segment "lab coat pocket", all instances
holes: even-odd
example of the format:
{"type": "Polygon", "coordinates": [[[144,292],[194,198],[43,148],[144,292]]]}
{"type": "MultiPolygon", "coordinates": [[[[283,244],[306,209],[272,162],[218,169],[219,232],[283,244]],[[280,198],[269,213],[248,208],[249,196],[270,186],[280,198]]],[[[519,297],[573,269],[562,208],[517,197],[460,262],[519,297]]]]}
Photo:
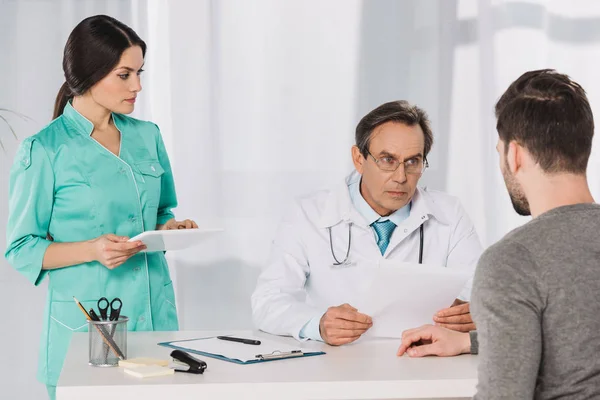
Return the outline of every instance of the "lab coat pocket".
{"type": "MultiPolygon", "coordinates": [[[[50,316],[48,333],[46,345],[47,351],[46,364],[45,366],[47,370],[46,383],[53,385],[57,383],[73,332],[83,332],[87,331],[87,321],[85,316],[73,301],[53,301],[50,306],[50,316]]],[[[88,300],[80,302],[86,310],[96,306],[96,300],[88,300]]]]}
{"type": "Polygon", "coordinates": [[[166,331],[171,330],[178,330],[178,323],[177,312],[175,302],[175,296],[172,281],[170,281],[163,286],[163,298],[157,302],[157,310],[158,318],[155,318],[155,330],[162,330],[166,331]]]}
{"type": "Polygon", "coordinates": [[[140,194],[142,202],[149,207],[158,207],[160,199],[162,175],[164,174],[164,170],[157,160],[150,160],[136,163],[135,166],[140,175],[139,183],[142,190],[140,194]]]}
{"type": "MultiPolygon", "coordinates": [[[[87,320],[85,316],[74,301],[52,301],[51,306],[50,317],[53,323],[57,324],[59,326],[72,332],[87,331],[87,320]]],[[[97,306],[97,300],[80,300],[80,302],[85,309],[88,310],[97,306]]]]}
{"type": "Polygon", "coordinates": [[[174,308],[176,308],[175,301],[175,299],[173,285],[172,280],[164,285],[165,297],[165,301],[169,304],[174,308]]]}

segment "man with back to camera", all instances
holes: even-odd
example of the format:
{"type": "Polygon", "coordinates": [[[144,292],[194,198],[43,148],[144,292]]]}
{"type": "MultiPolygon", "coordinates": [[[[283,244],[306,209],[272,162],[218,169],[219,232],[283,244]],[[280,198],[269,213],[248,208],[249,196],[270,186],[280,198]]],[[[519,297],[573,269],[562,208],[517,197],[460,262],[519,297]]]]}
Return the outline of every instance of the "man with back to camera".
{"type": "MultiPolygon", "coordinates": [[[[404,101],[394,101],[382,105],[363,117],[356,129],[356,145],[352,147],[352,159],[356,169],[339,187],[300,198],[285,216],[273,243],[270,262],[260,276],[252,300],[253,316],[257,328],[273,334],[292,336],[300,340],[319,340],[336,346],[355,341],[372,326],[372,319],[349,304],[341,304],[340,298],[357,290],[355,286],[339,279],[342,270],[351,272],[351,265],[371,265],[385,259],[473,270],[482,250],[472,223],[457,199],[446,194],[417,187],[418,182],[428,164],[427,157],[434,140],[427,116],[423,110],[404,101]]],[[[434,320],[447,327],[466,332],[474,329],[469,310],[470,281],[453,306],[438,313],[434,320]]]]}
{"type": "Polygon", "coordinates": [[[519,215],[531,215],[533,220],[511,232],[482,255],[476,271],[472,302],[473,314],[478,328],[477,335],[462,334],[433,326],[426,326],[405,332],[398,353],[408,352],[409,356],[438,355],[452,355],[479,351],[480,356],[476,399],[556,399],[561,398],[600,399],[600,364],[597,360],[600,349],[600,269],[598,258],[600,251],[600,207],[595,203],[588,186],[586,172],[594,131],[593,115],[585,92],[582,87],[567,76],[551,70],[528,71],[509,86],[496,105],[497,127],[499,138],[497,147],[502,173],[515,210],[519,215]],[[416,343],[423,340],[434,343],[412,347],[416,343]]]}

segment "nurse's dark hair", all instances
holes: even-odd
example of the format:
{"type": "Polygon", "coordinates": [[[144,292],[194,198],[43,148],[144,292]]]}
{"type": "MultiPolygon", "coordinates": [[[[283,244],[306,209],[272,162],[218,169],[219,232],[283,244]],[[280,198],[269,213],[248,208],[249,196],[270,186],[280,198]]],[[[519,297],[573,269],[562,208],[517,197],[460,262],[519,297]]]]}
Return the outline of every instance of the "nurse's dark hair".
{"type": "Polygon", "coordinates": [[[119,61],[124,51],[133,46],[140,46],[145,57],[146,44],[130,27],[111,17],[104,15],[96,15],[82,20],[73,30],[69,36],[64,50],[63,65],[65,80],[58,93],[54,108],[53,119],[61,115],[67,102],[75,96],[83,94],[112,71],[119,61]]]}
{"type": "Polygon", "coordinates": [[[386,103],[378,107],[370,112],[361,119],[356,128],[355,135],[356,145],[360,151],[363,157],[367,158],[373,131],[379,126],[388,122],[392,122],[401,123],[410,126],[419,125],[424,135],[424,152],[423,157],[426,157],[430,151],[433,144],[433,136],[428,117],[425,111],[418,107],[404,100],[399,100],[386,103]]]}
{"type": "Polygon", "coordinates": [[[594,128],[593,114],[585,90],[568,76],[549,69],[526,72],[513,82],[497,102],[495,109],[497,120],[497,130],[507,152],[509,142],[515,142],[525,148],[539,165],[541,169],[547,173],[567,172],[585,175],[591,151],[594,128]]]}

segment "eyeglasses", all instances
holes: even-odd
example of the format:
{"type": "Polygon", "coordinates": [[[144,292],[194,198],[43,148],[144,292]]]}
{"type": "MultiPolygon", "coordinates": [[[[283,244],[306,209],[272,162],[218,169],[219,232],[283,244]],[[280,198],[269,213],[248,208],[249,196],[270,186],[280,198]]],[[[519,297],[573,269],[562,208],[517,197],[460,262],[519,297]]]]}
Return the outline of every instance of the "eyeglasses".
{"type": "Polygon", "coordinates": [[[394,172],[399,168],[400,164],[404,164],[404,170],[406,174],[422,174],[429,166],[428,162],[426,158],[414,157],[409,159],[402,162],[392,157],[388,156],[377,158],[372,155],[369,150],[366,152],[370,155],[381,170],[388,172],[394,172]]]}

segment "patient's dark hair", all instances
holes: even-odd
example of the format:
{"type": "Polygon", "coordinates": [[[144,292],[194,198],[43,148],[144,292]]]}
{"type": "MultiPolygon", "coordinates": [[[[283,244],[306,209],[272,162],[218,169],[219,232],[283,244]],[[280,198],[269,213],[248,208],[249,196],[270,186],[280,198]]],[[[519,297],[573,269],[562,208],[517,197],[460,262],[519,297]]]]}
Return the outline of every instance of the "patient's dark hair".
{"type": "Polygon", "coordinates": [[[512,83],[496,104],[497,130],[500,138],[505,144],[507,150],[509,142],[514,141],[527,149],[543,171],[550,173],[567,172],[585,175],[591,150],[594,131],[593,115],[584,89],[565,75],[550,69],[527,72],[512,83]]]}

